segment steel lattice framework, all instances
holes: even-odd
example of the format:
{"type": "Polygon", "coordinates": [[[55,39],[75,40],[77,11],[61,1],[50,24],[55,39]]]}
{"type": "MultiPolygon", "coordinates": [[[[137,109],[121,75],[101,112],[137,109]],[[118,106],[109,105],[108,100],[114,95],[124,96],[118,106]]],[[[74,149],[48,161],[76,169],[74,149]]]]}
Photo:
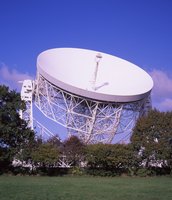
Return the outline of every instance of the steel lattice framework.
{"type": "Polygon", "coordinates": [[[141,100],[134,102],[125,103],[113,102],[103,102],[94,100],[84,97],[75,95],[55,86],[38,73],[35,83],[34,96],[35,105],[39,108],[44,115],[54,121],[63,126],[67,128],[69,135],[76,135],[86,143],[96,143],[98,142],[109,143],[113,142],[115,135],[121,133],[131,133],[134,125],[139,116],[144,115],[150,107],[151,105],[150,95],[141,100]]]}

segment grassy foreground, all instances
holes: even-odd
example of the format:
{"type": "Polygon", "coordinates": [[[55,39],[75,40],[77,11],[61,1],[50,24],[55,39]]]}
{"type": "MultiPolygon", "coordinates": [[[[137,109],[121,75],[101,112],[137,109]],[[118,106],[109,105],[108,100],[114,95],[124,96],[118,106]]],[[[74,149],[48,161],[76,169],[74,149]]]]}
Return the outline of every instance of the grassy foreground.
{"type": "Polygon", "coordinates": [[[143,178],[116,177],[114,178],[92,177],[38,177],[0,176],[0,199],[3,200],[128,200],[172,200],[172,178],[165,177],[143,178]]]}

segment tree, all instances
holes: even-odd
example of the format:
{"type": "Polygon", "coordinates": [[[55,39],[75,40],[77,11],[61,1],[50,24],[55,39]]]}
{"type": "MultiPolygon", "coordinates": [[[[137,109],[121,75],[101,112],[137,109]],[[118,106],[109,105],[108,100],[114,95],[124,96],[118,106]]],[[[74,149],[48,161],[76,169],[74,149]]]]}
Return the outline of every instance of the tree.
{"type": "Polygon", "coordinates": [[[60,148],[62,145],[62,143],[59,137],[58,136],[57,134],[56,136],[54,136],[50,137],[47,141],[47,143],[51,144],[55,147],[60,149],[60,148]]]}
{"type": "Polygon", "coordinates": [[[56,146],[51,143],[47,142],[43,142],[41,143],[39,142],[37,146],[32,150],[31,157],[33,162],[35,166],[40,167],[48,168],[52,167],[56,167],[57,165],[58,160],[59,156],[59,150],[56,146]]]}
{"type": "Polygon", "coordinates": [[[20,118],[19,113],[20,109],[24,110],[25,106],[25,105],[23,101],[21,101],[20,94],[13,90],[9,90],[9,88],[3,85],[4,86],[0,86],[0,166],[1,170],[6,167],[10,167],[9,166],[14,158],[14,156],[21,154],[23,149],[27,148],[34,139],[34,132],[29,129],[26,122],[20,118]]]}
{"type": "Polygon", "coordinates": [[[131,173],[134,164],[133,161],[133,152],[130,144],[113,144],[112,146],[111,144],[111,149],[110,153],[107,157],[107,164],[109,168],[115,170],[117,174],[126,173],[131,173]]]}
{"type": "Polygon", "coordinates": [[[87,146],[87,154],[86,159],[88,163],[88,167],[92,168],[93,169],[101,169],[105,170],[110,171],[113,173],[120,174],[123,172],[128,173],[128,172],[132,165],[132,158],[133,154],[131,150],[130,145],[122,144],[104,144],[101,143],[97,144],[92,144],[87,146]]]}
{"type": "Polygon", "coordinates": [[[111,145],[100,143],[96,144],[93,144],[87,145],[87,148],[86,159],[88,163],[88,166],[92,168],[104,168],[104,169],[108,167],[107,161],[107,157],[110,155],[111,151],[111,145]]]}
{"type": "Polygon", "coordinates": [[[137,161],[139,166],[144,164],[146,168],[153,166],[170,167],[171,169],[172,165],[172,112],[161,112],[157,110],[151,110],[148,114],[148,115],[143,117],[139,119],[134,129],[133,134],[131,138],[131,142],[135,153],[135,158],[137,161]]]}
{"type": "Polygon", "coordinates": [[[77,137],[76,136],[72,136],[65,141],[64,142],[62,150],[61,148],[62,152],[61,152],[66,158],[66,160],[67,162],[72,164],[72,166],[80,166],[82,162],[83,160],[84,162],[85,146],[81,140],[77,137]]]}

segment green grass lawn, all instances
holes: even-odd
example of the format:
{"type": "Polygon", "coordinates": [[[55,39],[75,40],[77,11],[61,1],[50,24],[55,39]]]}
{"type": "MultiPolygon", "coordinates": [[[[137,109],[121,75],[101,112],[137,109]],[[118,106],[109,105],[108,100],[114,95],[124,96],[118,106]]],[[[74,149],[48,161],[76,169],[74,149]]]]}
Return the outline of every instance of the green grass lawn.
{"type": "Polygon", "coordinates": [[[143,178],[139,178],[119,177],[115,178],[87,177],[31,177],[27,176],[25,177],[15,176],[0,176],[0,200],[172,200],[172,178],[165,177],[143,178]]]}

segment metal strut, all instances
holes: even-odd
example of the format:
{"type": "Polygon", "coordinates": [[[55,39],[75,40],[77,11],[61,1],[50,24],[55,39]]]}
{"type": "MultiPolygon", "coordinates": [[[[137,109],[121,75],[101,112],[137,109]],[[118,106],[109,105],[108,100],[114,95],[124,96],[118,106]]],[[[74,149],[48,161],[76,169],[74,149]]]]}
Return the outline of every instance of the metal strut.
{"type": "Polygon", "coordinates": [[[129,131],[131,132],[139,116],[145,109],[145,102],[149,102],[147,100],[148,97],[139,101],[126,103],[106,102],[102,102],[75,95],[55,86],[49,82],[42,76],[38,73],[37,80],[37,89],[35,95],[35,104],[45,116],[65,127],[66,127],[70,134],[76,135],[86,143],[95,143],[99,142],[108,143],[112,142],[117,134],[126,132],[127,136],[129,131]]]}

